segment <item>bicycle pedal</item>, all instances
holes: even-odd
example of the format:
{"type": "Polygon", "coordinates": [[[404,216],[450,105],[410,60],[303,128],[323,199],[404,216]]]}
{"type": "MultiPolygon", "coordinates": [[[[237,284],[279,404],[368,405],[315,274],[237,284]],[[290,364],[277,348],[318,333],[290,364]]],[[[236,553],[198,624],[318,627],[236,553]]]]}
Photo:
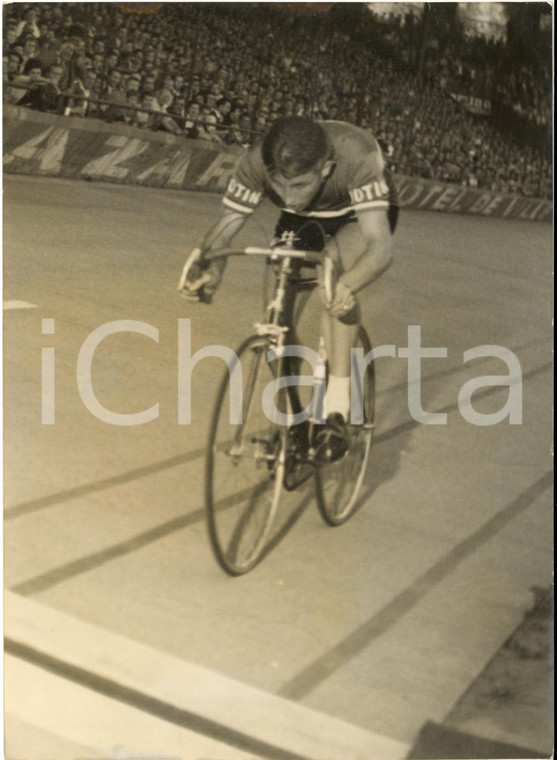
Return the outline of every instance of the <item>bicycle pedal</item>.
{"type": "Polygon", "coordinates": [[[315,469],[311,463],[307,462],[304,462],[290,470],[286,472],[283,479],[283,487],[288,491],[292,491],[294,490],[312,477],[315,469]]]}

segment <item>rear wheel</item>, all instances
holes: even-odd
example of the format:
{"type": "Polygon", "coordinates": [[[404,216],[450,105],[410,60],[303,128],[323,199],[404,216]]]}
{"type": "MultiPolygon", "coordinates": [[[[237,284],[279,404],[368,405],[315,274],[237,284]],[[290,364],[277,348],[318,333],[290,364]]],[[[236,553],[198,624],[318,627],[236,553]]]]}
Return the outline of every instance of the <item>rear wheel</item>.
{"type": "Polygon", "coordinates": [[[263,390],[275,377],[266,356],[271,344],[263,337],[253,336],[244,342],[237,351],[234,363],[221,382],[211,425],[206,464],[206,501],[210,541],[216,558],[222,568],[231,575],[241,575],[255,566],[264,553],[280,497],[284,473],[285,427],[271,421],[265,416],[262,402],[263,390]],[[240,419],[235,421],[231,415],[240,411],[240,419]],[[232,376],[241,377],[241,381],[235,381],[232,376]]]}
{"type": "MultiPolygon", "coordinates": [[[[352,418],[360,412],[359,422],[349,426],[349,450],[342,458],[332,463],[323,465],[316,470],[315,477],[316,492],[319,510],[324,520],[331,526],[338,526],[347,521],[358,508],[358,497],[364,480],[372,442],[374,421],[375,382],[374,363],[370,362],[362,373],[358,370],[353,354],[352,369],[352,377],[357,380],[352,386],[357,390],[357,399],[352,400],[352,418]],[[357,400],[357,409],[353,406],[357,400]]],[[[357,347],[362,349],[364,357],[372,350],[366,331],[360,326],[357,347]]]]}

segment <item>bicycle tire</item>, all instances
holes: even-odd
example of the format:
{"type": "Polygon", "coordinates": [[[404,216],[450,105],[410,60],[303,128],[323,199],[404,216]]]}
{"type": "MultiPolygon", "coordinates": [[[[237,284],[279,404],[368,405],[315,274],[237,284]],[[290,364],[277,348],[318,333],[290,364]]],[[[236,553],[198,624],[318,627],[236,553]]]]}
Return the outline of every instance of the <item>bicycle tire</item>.
{"type": "Polygon", "coordinates": [[[207,520],[210,542],[217,562],[226,573],[236,576],[246,573],[260,561],[267,547],[270,531],[280,498],[285,466],[285,442],[286,428],[270,421],[264,415],[261,399],[262,389],[275,378],[275,373],[267,362],[267,352],[272,346],[266,337],[252,336],[242,343],[236,352],[235,363],[242,369],[242,421],[238,424],[230,424],[230,370],[226,370],[220,385],[211,424],[207,451],[205,487],[207,520]]]}
{"type": "MultiPolygon", "coordinates": [[[[367,366],[363,374],[363,385],[362,389],[364,420],[362,425],[349,425],[349,451],[338,461],[318,467],[315,472],[315,483],[318,508],[323,519],[329,525],[334,527],[344,524],[359,508],[358,499],[366,472],[373,436],[373,427],[375,420],[375,377],[374,364],[372,360],[367,366]]],[[[366,356],[371,350],[371,343],[364,328],[360,327],[358,335],[358,346],[362,348],[366,356]]],[[[356,370],[353,365],[352,372],[356,370]]]]}

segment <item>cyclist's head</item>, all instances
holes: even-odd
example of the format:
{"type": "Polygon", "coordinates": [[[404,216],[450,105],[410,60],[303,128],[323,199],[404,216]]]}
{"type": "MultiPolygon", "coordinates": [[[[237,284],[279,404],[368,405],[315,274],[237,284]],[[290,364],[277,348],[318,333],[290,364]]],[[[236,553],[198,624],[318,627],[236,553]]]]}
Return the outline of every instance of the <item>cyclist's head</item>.
{"type": "Polygon", "coordinates": [[[307,117],[287,116],[278,119],[274,122],[263,140],[262,147],[262,155],[265,166],[271,176],[279,174],[288,179],[316,170],[320,170],[328,157],[330,149],[326,134],[321,126],[307,117]]]}
{"type": "Polygon", "coordinates": [[[330,172],[333,164],[330,158],[330,146],[325,132],[320,125],[305,117],[288,116],[276,120],[263,140],[262,149],[262,157],[268,172],[273,189],[281,199],[284,207],[296,213],[301,213],[310,206],[315,197],[319,194],[322,184],[330,172]]]}

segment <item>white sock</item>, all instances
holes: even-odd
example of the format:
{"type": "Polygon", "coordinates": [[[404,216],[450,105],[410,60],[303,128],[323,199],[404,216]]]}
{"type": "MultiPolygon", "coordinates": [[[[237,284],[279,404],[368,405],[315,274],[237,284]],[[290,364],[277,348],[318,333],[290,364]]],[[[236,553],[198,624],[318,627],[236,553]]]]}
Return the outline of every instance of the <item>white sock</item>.
{"type": "Polygon", "coordinates": [[[350,377],[341,377],[330,375],[328,381],[325,398],[325,416],[336,412],[341,413],[346,423],[349,419],[350,413],[350,377]]]}

